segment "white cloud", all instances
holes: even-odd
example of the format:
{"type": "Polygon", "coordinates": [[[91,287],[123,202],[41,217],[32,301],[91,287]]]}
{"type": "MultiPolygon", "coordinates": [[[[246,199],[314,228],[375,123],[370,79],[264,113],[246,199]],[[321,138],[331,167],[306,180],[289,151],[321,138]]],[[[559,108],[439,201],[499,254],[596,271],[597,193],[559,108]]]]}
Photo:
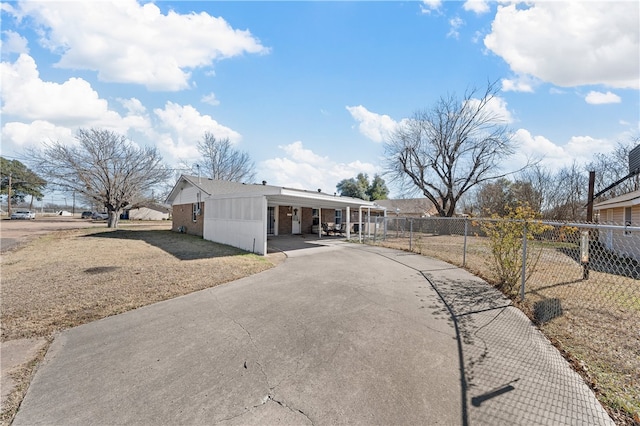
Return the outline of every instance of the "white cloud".
{"type": "Polygon", "coordinates": [[[532,3],[524,8],[522,3],[499,6],[489,34],[484,39],[485,46],[508,63],[514,73],[521,75],[529,75],[562,87],[596,84],[619,88],[640,88],[640,3],[628,1],[616,2],[567,2],[544,2],[532,3]]]}
{"type": "Polygon", "coordinates": [[[47,121],[37,120],[30,123],[13,122],[9,122],[3,125],[2,130],[2,137],[3,141],[8,142],[20,147],[35,147],[43,142],[58,142],[71,144],[75,143],[74,135],[70,128],[57,126],[47,121]]]}
{"type": "Polygon", "coordinates": [[[87,81],[80,78],[71,78],[61,84],[41,80],[34,59],[26,54],[21,54],[15,63],[1,62],[0,69],[3,84],[2,97],[3,104],[2,113],[8,115],[34,120],[46,120],[54,122],[85,122],[91,120],[103,119],[110,114],[106,100],[100,98],[87,81]]]}
{"type": "Polygon", "coordinates": [[[130,114],[146,114],[146,107],[136,98],[125,99],[119,98],[117,99],[130,114]]]}
{"type": "Polygon", "coordinates": [[[448,31],[447,37],[451,37],[457,39],[459,38],[459,32],[458,30],[466,23],[462,19],[458,17],[455,17],[449,20],[450,28],[449,33],[448,31]]]}
{"type": "Polygon", "coordinates": [[[23,37],[14,31],[9,30],[7,31],[3,31],[4,39],[2,40],[1,49],[3,54],[8,53],[16,53],[20,54],[29,52],[28,43],[27,39],[23,37]]]}
{"type": "MultiPolygon", "coordinates": [[[[492,97],[489,101],[484,108],[485,112],[496,118],[496,122],[497,121],[504,124],[508,123],[512,123],[514,120],[507,106],[507,102],[503,98],[499,97],[492,97]]],[[[473,98],[468,101],[473,107],[477,107],[480,101],[478,98],[473,98]]]]}
{"type": "Polygon", "coordinates": [[[213,133],[218,138],[229,138],[231,142],[238,143],[241,139],[241,134],[219,123],[209,115],[203,115],[190,105],[184,106],[168,101],[163,109],[157,108],[152,111],[159,120],[159,129],[156,136],[161,151],[167,158],[187,160],[198,158],[197,145],[206,131],[213,133]]]}
{"type": "Polygon", "coordinates": [[[594,91],[590,91],[585,98],[585,101],[590,104],[603,104],[620,103],[622,99],[617,95],[609,91],[605,93],[594,91]]]}
{"type": "Polygon", "coordinates": [[[188,88],[192,69],[210,67],[218,60],[248,53],[267,53],[268,51],[249,31],[233,29],[224,19],[211,16],[204,12],[200,13],[181,14],[171,11],[164,15],[154,3],[139,4],[134,0],[120,0],[122,1],[74,2],[71,8],[68,3],[44,1],[27,1],[19,3],[19,11],[15,12],[16,16],[28,15],[36,22],[42,35],[41,43],[55,53],[59,53],[61,58],[57,65],[61,68],[95,70],[102,81],[141,84],[152,90],[179,90],[188,88]]]}
{"type": "Polygon", "coordinates": [[[375,142],[382,142],[394,131],[398,124],[397,122],[387,115],[383,115],[368,111],[364,106],[360,105],[358,106],[347,106],[346,108],[354,119],[359,122],[359,126],[358,126],[360,133],[375,142]]]}
{"type": "Polygon", "coordinates": [[[362,172],[372,176],[380,171],[373,164],[354,161],[346,163],[336,162],[329,156],[322,156],[304,147],[300,140],[287,145],[277,147],[284,152],[284,156],[265,160],[258,165],[258,180],[266,179],[269,184],[309,190],[321,189],[323,193],[335,193],[337,183],[344,179],[351,178],[362,172]]]}
{"type": "Polygon", "coordinates": [[[219,123],[209,115],[203,115],[190,105],[182,106],[168,101],[163,108],[155,108],[151,116],[138,98],[116,99],[125,111],[124,116],[110,108],[107,101],[99,97],[98,93],[84,79],[72,78],[61,84],[41,80],[33,58],[23,53],[15,63],[1,62],[0,73],[3,83],[3,89],[1,93],[3,122],[2,133],[3,149],[15,149],[49,140],[59,140],[68,143],[74,143],[73,134],[80,128],[96,127],[114,131],[128,136],[138,143],[156,144],[164,158],[169,162],[198,157],[196,146],[205,131],[210,131],[220,138],[227,137],[236,144],[241,138],[239,133],[219,123]]]}
{"type": "Polygon", "coordinates": [[[488,12],[490,8],[488,1],[482,0],[467,0],[463,6],[464,10],[468,11],[472,11],[479,15],[488,12]]]}
{"type": "Polygon", "coordinates": [[[87,81],[80,78],[71,78],[61,84],[42,80],[33,58],[26,54],[21,54],[15,63],[5,62],[0,63],[0,74],[3,84],[3,89],[1,93],[3,122],[3,146],[8,147],[22,146],[27,142],[37,143],[47,138],[40,137],[45,130],[51,132],[51,137],[74,133],[80,127],[97,127],[125,134],[130,130],[146,131],[150,126],[148,118],[140,109],[141,105],[138,100],[128,100],[123,105],[129,105],[128,114],[124,116],[109,108],[108,102],[100,97],[87,81]],[[23,135],[29,135],[28,139],[23,135]]]}
{"type": "Polygon", "coordinates": [[[544,137],[539,135],[535,136],[525,129],[518,129],[514,134],[514,141],[518,146],[516,155],[509,159],[509,164],[513,170],[515,170],[525,165],[527,158],[541,159],[541,164],[553,170],[556,170],[573,163],[574,161],[579,164],[586,164],[593,159],[594,154],[599,153],[608,153],[613,149],[614,145],[611,141],[603,139],[597,139],[587,136],[575,136],[571,138],[562,146],[559,145],[544,137]]]}
{"type": "Polygon", "coordinates": [[[220,101],[216,98],[215,94],[212,91],[212,93],[205,95],[201,98],[201,102],[214,106],[216,106],[220,105],[220,101]]]}
{"type": "Polygon", "coordinates": [[[533,93],[535,84],[532,79],[526,76],[519,76],[518,78],[512,79],[502,79],[502,91],[508,92],[509,91],[520,92],[533,93]]]}
{"type": "Polygon", "coordinates": [[[423,0],[420,9],[423,14],[431,14],[432,11],[439,11],[442,4],[442,0],[423,0]]]}

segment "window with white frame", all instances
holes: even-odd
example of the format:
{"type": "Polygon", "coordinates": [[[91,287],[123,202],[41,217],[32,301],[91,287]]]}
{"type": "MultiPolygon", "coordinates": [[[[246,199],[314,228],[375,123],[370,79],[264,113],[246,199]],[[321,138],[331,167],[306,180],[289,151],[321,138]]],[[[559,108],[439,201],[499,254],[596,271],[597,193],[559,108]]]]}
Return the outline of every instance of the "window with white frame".
{"type": "MultiPolygon", "coordinates": [[[[632,226],[632,211],[631,207],[625,207],[624,214],[624,223],[625,227],[628,226],[632,226]]],[[[625,231],[625,235],[631,235],[631,231],[625,231]]]]}
{"type": "Polygon", "coordinates": [[[340,225],[342,222],[342,210],[335,210],[335,223],[336,225],[340,225]]]}

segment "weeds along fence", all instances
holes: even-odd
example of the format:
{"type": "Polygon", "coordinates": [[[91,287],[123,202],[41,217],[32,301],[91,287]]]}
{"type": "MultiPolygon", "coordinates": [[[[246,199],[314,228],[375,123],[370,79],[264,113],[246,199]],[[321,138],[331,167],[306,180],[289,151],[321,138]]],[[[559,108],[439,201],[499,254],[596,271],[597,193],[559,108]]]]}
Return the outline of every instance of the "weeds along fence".
{"type": "Polygon", "coordinates": [[[570,353],[601,392],[601,399],[608,405],[633,417],[640,416],[640,227],[600,224],[458,218],[430,218],[372,217],[363,227],[363,242],[409,251],[436,258],[464,268],[492,283],[509,295],[537,322],[544,333],[562,349],[570,353]]]}

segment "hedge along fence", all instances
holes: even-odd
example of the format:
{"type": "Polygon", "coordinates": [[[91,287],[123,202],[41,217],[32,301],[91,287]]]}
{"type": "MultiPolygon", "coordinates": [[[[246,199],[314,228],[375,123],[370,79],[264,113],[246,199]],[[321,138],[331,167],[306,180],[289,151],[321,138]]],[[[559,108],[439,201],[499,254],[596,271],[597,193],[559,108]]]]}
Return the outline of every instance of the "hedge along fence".
{"type": "Polygon", "coordinates": [[[640,227],[585,223],[567,223],[519,219],[433,218],[371,217],[370,222],[364,224],[363,240],[367,243],[405,250],[440,259],[468,270],[495,285],[514,299],[552,341],[572,359],[597,392],[601,401],[614,411],[640,423],[640,227]]]}

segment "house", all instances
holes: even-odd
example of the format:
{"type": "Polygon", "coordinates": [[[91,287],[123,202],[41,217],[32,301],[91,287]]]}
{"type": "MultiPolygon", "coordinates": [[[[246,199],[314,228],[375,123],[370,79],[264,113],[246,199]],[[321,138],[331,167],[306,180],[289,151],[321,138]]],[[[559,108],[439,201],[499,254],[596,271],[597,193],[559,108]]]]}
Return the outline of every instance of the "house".
{"type": "MultiPolygon", "coordinates": [[[[598,203],[593,206],[600,223],[605,224],[611,224],[640,227],[640,190],[638,190],[598,203]]],[[[630,256],[639,261],[640,261],[640,232],[616,232],[606,229],[599,233],[599,240],[606,248],[622,255],[630,256]],[[636,240],[631,244],[630,239],[636,240]]]]}
{"type": "Polygon", "coordinates": [[[344,224],[344,233],[349,239],[352,232],[361,232],[364,215],[371,215],[371,211],[379,211],[384,213],[385,209],[375,203],[349,197],[336,196],[316,191],[311,191],[261,184],[249,184],[182,175],[178,180],[167,198],[172,207],[172,230],[200,236],[205,239],[233,246],[256,253],[265,254],[267,250],[267,236],[302,234],[315,234],[322,237],[322,223],[326,223],[331,230],[344,224]]]}
{"type": "Polygon", "coordinates": [[[425,217],[438,216],[438,211],[432,202],[426,198],[415,198],[413,199],[396,199],[378,200],[377,202],[380,206],[385,207],[389,215],[393,216],[395,213],[399,217],[406,217],[421,218],[425,217]]]}
{"type": "Polygon", "coordinates": [[[165,206],[150,203],[150,204],[130,206],[125,207],[122,216],[123,219],[134,220],[168,220],[170,217],[170,209],[165,206]]]}

